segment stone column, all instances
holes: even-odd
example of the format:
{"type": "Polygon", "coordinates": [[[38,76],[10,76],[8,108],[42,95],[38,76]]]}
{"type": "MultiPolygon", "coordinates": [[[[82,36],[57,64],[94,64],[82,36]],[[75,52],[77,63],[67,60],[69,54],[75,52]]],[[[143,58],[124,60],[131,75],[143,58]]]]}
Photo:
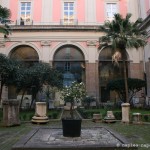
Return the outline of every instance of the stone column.
{"type": "Polygon", "coordinates": [[[9,126],[20,125],[19,114],[19,101],[17,100],[6,100],[2,102],[3,106],[3,125],[5,126],[9,126]]]}
{"type": "Polygon", "coordinates": [[[129,123],[130,120],[129,119],[130,104],[128,103],[124,103],[120,106],[122,106],[122,122],[125,123],[129,123]]]}

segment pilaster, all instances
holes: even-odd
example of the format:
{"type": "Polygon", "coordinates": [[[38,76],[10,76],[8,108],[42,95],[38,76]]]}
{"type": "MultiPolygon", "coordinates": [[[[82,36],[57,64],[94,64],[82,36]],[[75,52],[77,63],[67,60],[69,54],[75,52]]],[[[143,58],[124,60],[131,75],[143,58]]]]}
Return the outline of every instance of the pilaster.
{"type": "Polygon", "coordinates": [[[43,0],[42,3],[42,22],[46,24],[48,24],[52,22],[52,16],[53,14],[52,13],[54,8],[53,7],[53,0],[43,0]]]}
{"type": "Polygon", "coordinates": [[[45,61],[43,62],[49,63],[50,50],[51,42],[52,41],[41,41],[42,51],[42,61],[45,61]]]}
{"type": "Polygon", "coordinates": [[[96,0],[85,0],[85,12],[86,16],[85,17],[85,22],[88,24],[92,24],[96,22],[96,0]]]}
{"type": "Polygon", "coordinates": [[[98,70],[98,61],[95,61],[97,47],[96,49],[96,41],[87,41],[88,50],[89,60],[90,61],[87,61],[85,65],[86,65],[86,87],[88,94],[88,95],[96,97],[98,103],[99,99],[99,85],[98,70]]]}

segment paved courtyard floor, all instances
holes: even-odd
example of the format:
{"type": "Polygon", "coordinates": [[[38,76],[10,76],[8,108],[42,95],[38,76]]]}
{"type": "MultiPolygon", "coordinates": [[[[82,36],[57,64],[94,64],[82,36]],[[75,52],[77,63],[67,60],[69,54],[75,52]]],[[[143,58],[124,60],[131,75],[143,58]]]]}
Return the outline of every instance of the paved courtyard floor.
{"type": "MultiPolygon", "coordinates": [[[[96,143],[101,136],[102,131],[103,132],[102,136],[102,142],[99,142],[98,145],[99,147],[102,143],[104,147],[104,145],[106,141],[104,143],[103,140],[106,139],[109,135],[112,139],[116,142],[112,142],[108,140],[107,140],[110,145],[113,144],[117,144],[115,148],[113,149],[118,149],[117,145],[118,146],[123,146],[118,144],[119,139],[119,143],[123,143],[127,139],[129,143],[134,144],[138,144],[138,149],[141,150],[148,150],[150,147],[150,140],[149,136],[150,130],[149,125],[136,125],[132,124],[128,125],[120,123],[121,122],[111,124],[107,124],[99,122],[95,123],[90,120],[84,120],[82,123],[82,133],[80,138],[74,138],[72,142],[77,142],[83,143],[81,147],[80,145],[80,150],[82,149],[91,150],[96,150],[96,149],[100,150],[105,149],[105,147],[101,148],[97,147],[96,148],[96,143]],[[93,133],[95,133],[98,138],[95,138],[97,140],[93,141],[95,145],[95,147],[91,148],[90,147],[82,148],[86,146],[86,144],[83,139],[86,135],[87,140],[90,139],[92,144],[92,138],[91,138],[93,133]],[[92,134],[91,135],[89,129],[93,130],[92,134]],[[88,133],[84,132],[88,130],[88,133]]],[[[60,143],[68,143],[67,139],[69,138],[63,137],[62,136],[62,124],[60,120],[51,120],[48,124],[42,125],[27,123],[23,123],[19,126],[11,127],[6,127],[0,126],[0,150],[12,150],[12,147],[16,145],[16,143],[24,144],[20,142],[22,142],[26,141],[26,144],[30,144],[35,140],[36,140],[35,145],[42,145],[47,145],[54,142],[57,138],[58,136],[58,141],[61,140],[63,141],[60,143]],[[56,138],[54,137],[55,133],[57,134],[56,138]],[[40,142],[44,144],[39,144],[40,142]],[[43,131],[43,135],[41,134],[43,131]]],[[[46,149],[46,146],[45,147],[44,149],[39,146],[38,147],[38,148],[33,149],[33,146],[30,150],[38,150],[42,149],[43,150],[46,149]]],[[[77,147],[74,146],[74,149],[78,150],[79,148],[79,144],[75,143],[77,147]]],[[[29,146],[25,148],[22,148],[22,150],[29,150],[29,149],[29,146]]],[[[61,149],[58,145],[57,150],[63,150],[61,144],[61,149]]],[[[128,149],[128,150],[132,149],[136,146],[131,147],[126,149],[128,149]]],[[[107,149],[113,150],[110,146],[110,148],[107,147],[107,149]]],[[[90,145],[90,142],[87,142],[87,143],[87,145],[90,145]]],[[[122,150],[125,148],[121,147],[119,148],[122,150]]],[[[68,147],[64,145],[64,149],[68,147]]],[[[71,146],[74,144],[70,144],[71,146]]],[[[70,150],[70,148],[66,149],[70,150]]],[[[47,150],[49,149],[48,146],[47,150]]],[[[71,140],[70,137],[69,140],[71,140]]],[[[54,150],[57,148],[53,149],[54,150]]]]}
{"type": "Polygon", "coordinates": [[[95,149],[99,150],[100,148],[110,149],[115,149],[120,148],[125,146],[123,145],[128,143],[126,139],[122,137],[118,134],[111,131],[106,128],[102,127],[96,127],[94,128],[83,128],[81,131],[81,136],[72,138],[70,137],[64,137],[62,134],[62,129],[58,128],[43,128],[35,129],[33,130],[18,142],[14,145],[12,149],[15,150],[24,150],[22,149],[31,150],[39,149],[43,150],[46,149],[53,150],[57,149],[61,150],[70,149],[87,149],[91,150],[95,149]]]}

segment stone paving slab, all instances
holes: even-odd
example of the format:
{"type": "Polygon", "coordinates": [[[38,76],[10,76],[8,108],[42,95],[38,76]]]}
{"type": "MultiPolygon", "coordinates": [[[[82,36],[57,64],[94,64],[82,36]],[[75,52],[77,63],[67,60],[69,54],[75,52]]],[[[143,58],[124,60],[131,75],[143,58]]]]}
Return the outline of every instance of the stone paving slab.
{"type": "Polygon", "coordinates": [[[62,134],[62,129],[60,128],[43,128],[35,129],[33,130],[12,147],[12,150],[49,150],[59,150],[78,149],[83,150],[81,149],[92,150],[99,150],[100,148],[107,149],[122,149],[122,144],[128,143],[125,139],[116,133],[114,133],[111,131],[103,127],[98,127],[96,128],[83,128],[81,131],[81,137],[73,137],[75,138],[68,137],[64,137],[62,134]]]}

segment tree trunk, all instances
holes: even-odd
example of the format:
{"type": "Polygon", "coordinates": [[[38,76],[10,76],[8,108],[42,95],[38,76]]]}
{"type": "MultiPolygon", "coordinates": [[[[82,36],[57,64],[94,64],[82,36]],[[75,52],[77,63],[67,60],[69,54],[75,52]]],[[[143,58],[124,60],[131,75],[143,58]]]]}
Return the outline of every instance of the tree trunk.
{"type": "Polygon", "coordinates": [[[1,104],[2,94],[2,88],[3,88],[1,84],[0,93],[0,102],[1,104]]]}
{"type": "Polygon", "coordinates": [[[33,95],[32,93],[32,98],[30,106],[30,110],[31,109],[34,101],[35,100],[33,95]]]}
{"type": "Polygon", "coordinates": [[[2,93],[3,87],[4,83],[3,85],[1,80],[0,94],[0,104],[2,99],[2,93]]]}
{"type": "Polygon", "coordinates": [[[23,90],[23,91],[20,103],[20,108],[21,108],[24,95],[26,90],[23,90]]]}
{"type": "Polygon", "coordinates": [[[74,108],[73,102],[71,102],[70,111],[70,115],[72,119],[74,118],[73,111],[73,106],[74,108]]]}
{"type": "Polygon", "coordinates": [[[124,98],[126,98],[126,102],[129,103],[128,90],[128,86],[127,77],[126,64],[125,60],[123,58],[123,62],[124,74],[125,88],[125,93],[126,97],[124,98]]]}
{"type": "Polygon", "coordinates": [[[34,101],[36,101],[36,98],[37,92],[32,91],[32,100],[30,105],[30,109],[31,109],[34,101]]]}

